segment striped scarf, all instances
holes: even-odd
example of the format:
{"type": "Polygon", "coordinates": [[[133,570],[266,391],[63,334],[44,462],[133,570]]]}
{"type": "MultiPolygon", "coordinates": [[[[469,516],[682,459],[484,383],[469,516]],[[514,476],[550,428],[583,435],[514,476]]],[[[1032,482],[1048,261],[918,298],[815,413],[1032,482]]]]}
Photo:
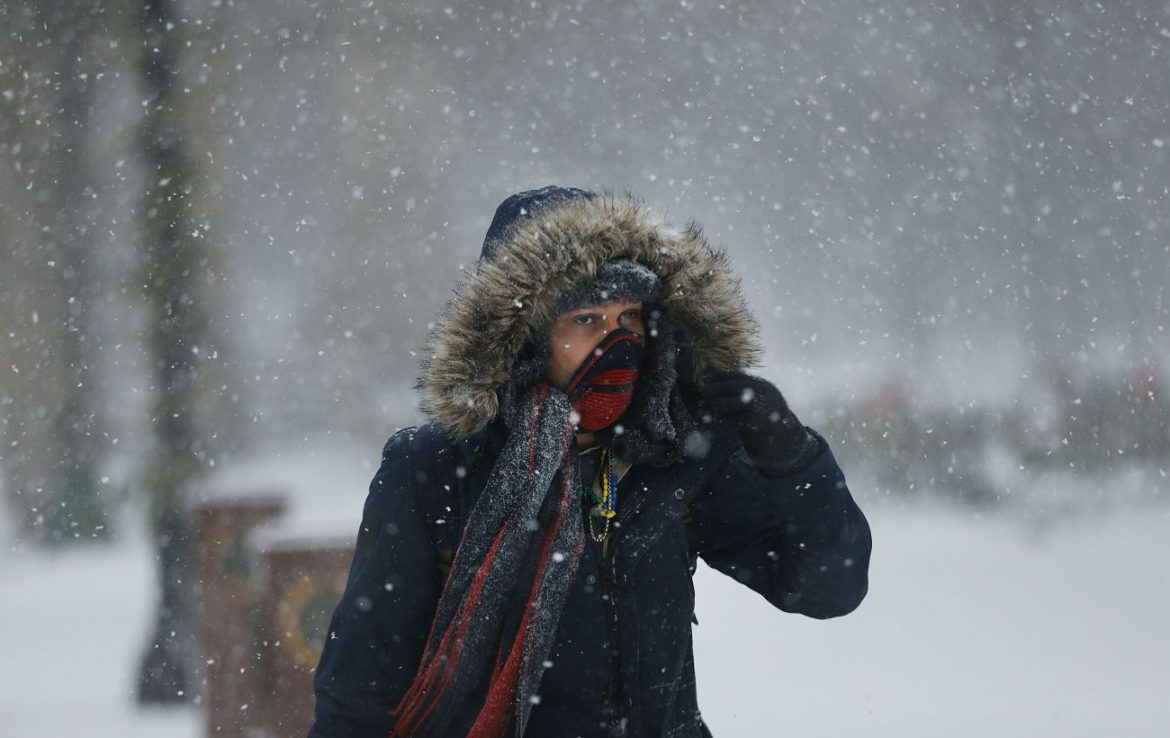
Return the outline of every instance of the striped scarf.
{"type": "Polygon", "coordinates": [[[465,733],[474,738],[522,736],[584,543],[575,458],[569,451],[575,441],[571,407],[567,396],[540,382],[505,409],[510,435],[470,516],[434,616],[423,657],[413,682],[393,713],[396,720],[391,736],[436,738],[465,733]]]}

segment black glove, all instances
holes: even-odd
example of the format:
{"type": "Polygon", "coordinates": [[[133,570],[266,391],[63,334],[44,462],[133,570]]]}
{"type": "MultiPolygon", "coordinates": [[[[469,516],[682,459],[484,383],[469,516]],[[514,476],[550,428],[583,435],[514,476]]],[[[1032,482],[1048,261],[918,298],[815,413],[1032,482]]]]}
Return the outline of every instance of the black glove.
{"type": "Polygon", "coordinates": [[[700,396],[710,409],[716,422],[738,435],[750,459],[764,472],[774,476],[782,476],[799,470],[819,453],[819,443],[805,428],[789,408],[780,391],[768,381],[738,372],[711,372],[706,375],[699,389],[700,396]]]}

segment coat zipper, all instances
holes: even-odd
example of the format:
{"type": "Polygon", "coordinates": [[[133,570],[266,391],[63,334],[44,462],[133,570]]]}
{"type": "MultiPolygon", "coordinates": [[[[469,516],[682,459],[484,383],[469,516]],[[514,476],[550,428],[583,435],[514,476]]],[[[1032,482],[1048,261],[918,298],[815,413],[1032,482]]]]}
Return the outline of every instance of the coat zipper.
{"type": "Polygon", "coordinates": [[[621,720],[625,715],[626,709],[625,690],[622,669],[620,634],[617,621],[618,613],[616,594],[616,560],[610,543],[611,533],[603,545],[601,572],[603,599],[607,622],[609,647],[608,658],[610,673],[609,693],[607,697],[613,708],[611,718],[621,720]]]}
{"type": "Polygon", "coordinates": [[[636,491],[628,497],[625,506],[619,505],[612,530],[602,544],[602,580],[611,646],[609,655],[611,676],[611,698],[617,711],[618,721],[614,735],[624,735],[628,724],[631,701],[627,693],[618,620],[617,582],[618,578],[616,550],[617,539],[621,534],[623,524],[627,523],[639,511],[651,494],[650,487],[640,483],[636,486],[629,484],[636,491]]]}

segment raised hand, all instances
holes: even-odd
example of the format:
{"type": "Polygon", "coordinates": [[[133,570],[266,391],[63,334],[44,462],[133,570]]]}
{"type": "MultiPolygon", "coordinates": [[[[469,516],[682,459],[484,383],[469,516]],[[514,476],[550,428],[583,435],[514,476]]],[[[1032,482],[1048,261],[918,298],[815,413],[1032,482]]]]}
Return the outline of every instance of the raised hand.
{"type": "Polygon", "coordinates": [[[716,422],[737,434],[752,461],[764,469],[775,472],[785,470],[810,451],[810,444],[816,443],[790,409],[781,392],[772,384],[766,380],[739,372],[727,371],[708,373],[699,387],[699,394],[710,409],[716,422]]]}

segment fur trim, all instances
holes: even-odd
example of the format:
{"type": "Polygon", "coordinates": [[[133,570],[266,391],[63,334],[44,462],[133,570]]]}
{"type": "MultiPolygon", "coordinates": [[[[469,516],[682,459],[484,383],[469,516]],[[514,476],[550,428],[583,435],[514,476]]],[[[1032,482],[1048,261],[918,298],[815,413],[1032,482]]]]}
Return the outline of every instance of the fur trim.
{"type": "Polygon", "coordinates": [[[694,223],[681,231],[662,222],[632,196],[605,195],[590,199],[581,198],[550,205],[506,232],[490,258],[456,288],[454,297],[445,305],[429,337],[416,387],[421,393],[423,411],[436,420],[455,439],[463,439],[488,425],[499,413],[498,389],[509,380],[515,361],[524,345],[552,325],[557,297],[594,278],[600,264],[627,257],[653,270],[664,282],[659,304],[693,347],[696,378],[708,369],[726,370],[743,369],[758,362],[760,351],[757,326],[723,252],[711,246],[694,223]]]}

